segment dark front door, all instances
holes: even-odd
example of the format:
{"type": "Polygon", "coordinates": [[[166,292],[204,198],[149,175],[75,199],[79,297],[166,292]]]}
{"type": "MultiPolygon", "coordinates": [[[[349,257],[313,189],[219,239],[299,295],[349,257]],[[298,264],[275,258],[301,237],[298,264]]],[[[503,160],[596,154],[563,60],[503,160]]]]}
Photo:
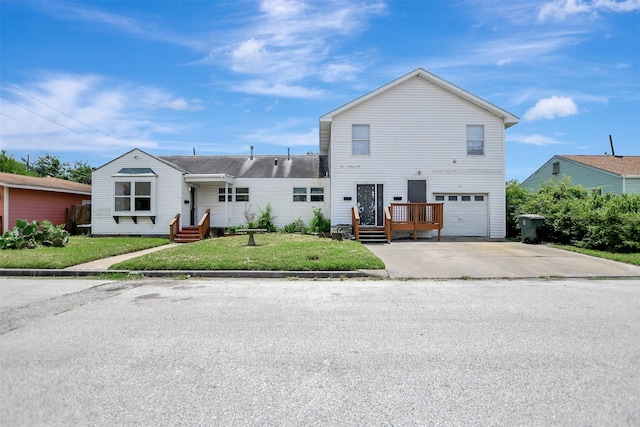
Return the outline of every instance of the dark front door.
{"type": "Polygon", "coordinates": [[[192,226],[196,225],[199,220],[196,216],[197,210],[197,188],[193,187],[190,187],[190,225],[192,226]]]}
{"type": "Polygon", "coordinates": [[[407,201],[410,203],[426,203],[426,180],[408,180],[408,188],[407,201]]]}
{"type": "Polygon", "coordinates": [[[357,184],[357,203],[361,226],[383,226],[383,184],[357,184]]]}

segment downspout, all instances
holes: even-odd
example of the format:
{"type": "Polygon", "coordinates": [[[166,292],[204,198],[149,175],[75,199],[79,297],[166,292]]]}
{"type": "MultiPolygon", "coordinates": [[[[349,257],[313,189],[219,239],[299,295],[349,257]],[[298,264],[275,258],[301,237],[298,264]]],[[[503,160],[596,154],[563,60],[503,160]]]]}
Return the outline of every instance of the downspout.
{"type": "Polygon", "coordinates": [[[626,176],[622,176],[622,194],[625,194],[626,192],[626,176]]]}

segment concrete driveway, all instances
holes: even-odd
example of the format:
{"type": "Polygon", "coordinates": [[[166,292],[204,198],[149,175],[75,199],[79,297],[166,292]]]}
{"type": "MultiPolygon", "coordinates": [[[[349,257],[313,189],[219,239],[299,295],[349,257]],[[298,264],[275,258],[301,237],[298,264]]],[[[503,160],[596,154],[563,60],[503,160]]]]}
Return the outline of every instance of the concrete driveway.
{"type": "Polygon", "coordinates": [[[442,238],[442,240],[397,240],[389,244],[368,244],[368,248],[386,264],[386,271],[391,278],[500,278],[575,277],[640,277],[640,267],[557,249],[543,245],[530,245],[512,241],[481,239],[452,239],[442,238]]]}

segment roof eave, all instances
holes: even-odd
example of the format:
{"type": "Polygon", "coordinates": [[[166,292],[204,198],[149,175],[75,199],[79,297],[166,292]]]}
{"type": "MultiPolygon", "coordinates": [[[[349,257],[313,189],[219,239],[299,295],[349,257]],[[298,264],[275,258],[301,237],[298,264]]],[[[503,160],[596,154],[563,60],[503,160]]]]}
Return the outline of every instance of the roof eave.
{"type": "Polygon", "coordinates": [[[226,183],[233,184],[235,181],[235,177],[227,174],[185,174],[184,179],[185,183],[201,184],[204,183],[226,183]]]}

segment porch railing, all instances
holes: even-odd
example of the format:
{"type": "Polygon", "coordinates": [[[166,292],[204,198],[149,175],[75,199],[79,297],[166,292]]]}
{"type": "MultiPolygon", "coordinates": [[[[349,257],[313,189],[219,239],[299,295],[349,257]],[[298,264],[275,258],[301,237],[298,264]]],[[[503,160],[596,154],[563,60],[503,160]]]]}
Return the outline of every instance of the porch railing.
{"type": "Polygon", "coordinates": [[[179,233],[180,229],[180,213],[178,213],[170,222],[169,226],[170,228],[170,241],[174,241],[177,234],[179,233]]]}
{"type": "Polygon", "coordinates": [[[392,221],[391,212],[389,207],[385,207],[384,212],[385,219],[384,220],[384,225],[385,235],[389,243],[390,241],[391,243],[393,230],[392,229],[392,221]]]}
{"type": "Polygon", "coordinates": [[[398,230],[408,230],[413,232],[414,241],[417,237],[418,231],[431,230],[437,230],[438,234],[438,241],[441,237],[441,230],[443,227],[443,203],[392,203],[390,206],[390,226],[391,232],[398,230]]]}
{"type": "Polygon", "coordinates": [[[358,209],[355,205],[352,209],[352,227],[355,239],[357,242],[359,239],[359,227],[360,221],[358,209]]]}
{"type": "Polygon", "coordinates": [[[199,232],[200,238],[201,240],[205,238],[210,229],[210,209],[207,209],[203,215],[198,225],[199,232]]]}

